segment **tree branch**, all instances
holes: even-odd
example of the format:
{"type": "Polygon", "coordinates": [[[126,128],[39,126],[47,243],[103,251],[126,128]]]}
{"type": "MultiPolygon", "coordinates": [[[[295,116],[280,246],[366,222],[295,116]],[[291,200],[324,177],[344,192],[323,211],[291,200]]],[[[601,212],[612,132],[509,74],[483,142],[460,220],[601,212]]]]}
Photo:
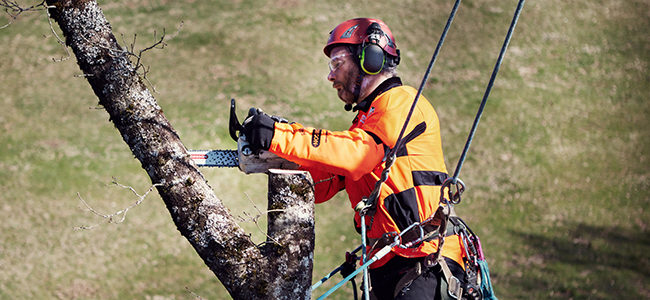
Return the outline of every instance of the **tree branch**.
{"type": "Polygon", "coordinates": [[[50,15],[60,27],[65,38],[65,43],[73,50],[79,66],[105,110],[124,140],[149,176],[166,205],[177,228],[235,299],[306,299],[310,298],[311,265],[313,249],[313,193],[309,176],[297,174],[280,176],[287,184],[273,185],[275,193],[282,195],[272,203],[280,203],[283,207],[268,207],[275,212],[269,215],[269,236],[283,244],[268,243],[261,247],[254,244],[247,233],[238,226],[228,210],[216,196],[192,160],[178,135],[137,73],[137,68],[118,44],[102,11],[94,0],[47,0],[50,15]]]}

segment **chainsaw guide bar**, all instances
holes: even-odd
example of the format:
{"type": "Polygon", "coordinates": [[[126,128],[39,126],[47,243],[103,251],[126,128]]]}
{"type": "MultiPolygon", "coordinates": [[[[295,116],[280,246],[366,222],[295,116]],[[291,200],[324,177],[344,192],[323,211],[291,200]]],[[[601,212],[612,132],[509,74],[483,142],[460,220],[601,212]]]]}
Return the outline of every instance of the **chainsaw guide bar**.
{"type": "Polygon", "coordinates": [[[239,165],[238,150],[188,150],[192,160],[200,167],[238,167],[239,165]]]}

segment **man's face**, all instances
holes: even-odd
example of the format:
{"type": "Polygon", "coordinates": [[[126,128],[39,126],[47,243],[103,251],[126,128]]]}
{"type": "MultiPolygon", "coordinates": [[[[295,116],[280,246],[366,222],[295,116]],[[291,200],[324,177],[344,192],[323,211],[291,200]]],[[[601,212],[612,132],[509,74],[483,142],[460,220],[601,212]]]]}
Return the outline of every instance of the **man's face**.
{"type": "Polygon", "coordinates": [[[338,97],[347,104],[354,104],[354,96],[355,82],[358,76],[358,71],[353,60],[353,56],[345,46],[340,46],[333,48],[330,54],[330,72],[327,79],[332,82],[334,87],[337,91],[338,97]]]}

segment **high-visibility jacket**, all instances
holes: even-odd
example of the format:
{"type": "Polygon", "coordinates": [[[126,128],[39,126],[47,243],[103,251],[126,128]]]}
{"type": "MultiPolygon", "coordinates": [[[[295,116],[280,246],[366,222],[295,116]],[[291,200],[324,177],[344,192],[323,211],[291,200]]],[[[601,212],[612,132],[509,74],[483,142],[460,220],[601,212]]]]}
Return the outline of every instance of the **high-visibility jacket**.
{"type": "MultiPolygon", "coordinates": [[[[348,131],[332,131],[307,127],[297,123],[276,123],[270,151],[284,158],[297,163],[310,172],[315,184],[315,203],[327,201],[342,189],[346,190],[353,208],[365,197],[370,195],[384,167],[384,154],[394,147],[417,91],[411,87],[402,85],[399,78],[394,77],[383,82],[374,92],[354,108],[360,110],[348,131]]],[[[438,116],[432,106],[424,97],[420,97],[404,135],[405,147],[397,151],[397,157],[387,180],[382,186],[376,204],[376,212],[367,234],[369,239],[380,239],[385,233],[399,232],[415,222],[423,221],[433,215],[439,205],[440,185],[448,175],[443,157],[438,116]]],[[[396,255],[409,258],[423,257],[438,250],[436,240],[411,249],[393,248],[390,254],[373,264],[371,268],[379,267],[396,255]]],[[[463,266],[458,235],[447,236],[441,254],[454,260],[463,266]]],[[[360,228],[360,216],[355,212],[355,225],[360,228]]],[[[366,216],[366,224],[370,224],[370,218],[366,216]]]]}

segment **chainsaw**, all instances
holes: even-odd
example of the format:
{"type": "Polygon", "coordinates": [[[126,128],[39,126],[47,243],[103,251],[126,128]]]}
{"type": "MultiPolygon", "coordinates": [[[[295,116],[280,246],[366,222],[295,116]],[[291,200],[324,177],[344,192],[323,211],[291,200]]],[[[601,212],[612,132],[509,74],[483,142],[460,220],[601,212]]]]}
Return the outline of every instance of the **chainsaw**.
{"type": "MultiPolygon", "coordinates": [[[[235,99],[231,99],[229,122],[229,133],[232,139],[237,142],[237,150],[188,150],[192,160],[200,167],[237,167],[243,172],[247,174],[258,173],[265,173],[270,169],[298,169],[299,165],[278,156],[268,151],[261,150],[256,153],[252,150],[242,131],[243,127],[238,120],[236,113],[236,106],[235,99]]],[[[287,121],[275,116],[270,116],[276,121],[287,121]]]]}

